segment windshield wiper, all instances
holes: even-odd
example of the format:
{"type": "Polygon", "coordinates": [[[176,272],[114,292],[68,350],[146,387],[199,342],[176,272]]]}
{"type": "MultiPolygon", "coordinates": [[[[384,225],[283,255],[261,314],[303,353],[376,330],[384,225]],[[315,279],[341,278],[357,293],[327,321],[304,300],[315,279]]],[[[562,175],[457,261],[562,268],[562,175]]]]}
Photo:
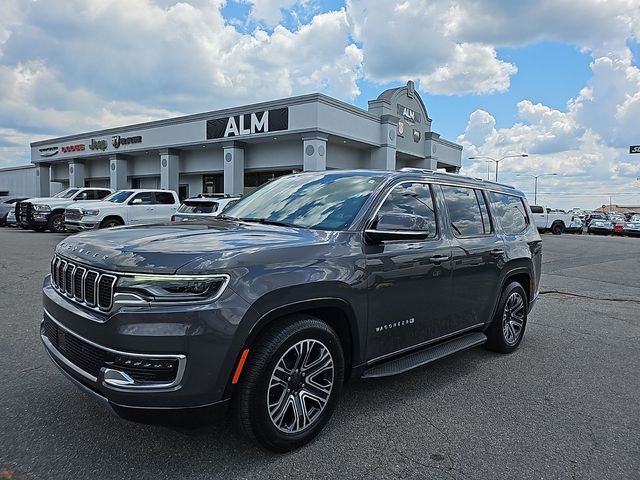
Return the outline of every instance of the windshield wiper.
{"type": "Polygon", "coordinates": [[[301,228],[297,225],[285,222],[273,220],[266,218],[242,218],[227,217],[238,221],[249,222],[254,222],[258,223],[265,224],[280,226],[297,228],[301,228]]]}

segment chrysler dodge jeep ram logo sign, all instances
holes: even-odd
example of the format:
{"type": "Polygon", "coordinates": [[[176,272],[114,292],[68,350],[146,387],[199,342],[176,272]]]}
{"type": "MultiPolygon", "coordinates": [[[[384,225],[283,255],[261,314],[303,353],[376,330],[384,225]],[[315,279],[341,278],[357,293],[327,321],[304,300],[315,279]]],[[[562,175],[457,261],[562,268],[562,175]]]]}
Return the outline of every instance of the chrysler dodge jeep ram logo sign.
{"type": "Polygon", "coordinates": [[[50,147],[40,148],[39,150],[41,158],[42,157],[51,157],[59,153],[59,147],[55,146],[57,147],[50,147]]]}
{"type": "Polygon", "coordinates": [[[221,118],[213,120],[207,121],[207,139],[227,138],[232,137],[286,130],[288,129],[288,108],[275,109],[249,113],[221,118]]]}
{"type": "Polygon", "coordinates": [[[99,150],[103,151],[107,149],[107,141],[105,140],[97,140],[93,139],[90,141],[89,148],[92,150],[99,150]]]}
{"type": "Polygon", "coordinates": [[[85,145],[83,144],[76,144],[74,145],[70,145],[62,146],[61,149],[62,153],[67,153],[85,151],[85,145]]]}
{"type": "Polygon", "coordinates": [[[142,143],[142,136],[123,137],[119,135],[113,135],[112,138],[112,143],[113,147],[117,149],[122,145],[128,145],[133,144],[142,143]]]}

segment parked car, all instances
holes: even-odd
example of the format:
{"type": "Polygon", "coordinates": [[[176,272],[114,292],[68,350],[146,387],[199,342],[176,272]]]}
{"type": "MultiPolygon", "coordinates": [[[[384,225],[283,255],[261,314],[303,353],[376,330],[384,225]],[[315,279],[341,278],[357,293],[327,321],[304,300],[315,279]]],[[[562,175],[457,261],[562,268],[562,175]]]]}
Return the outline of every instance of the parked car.
{"type": "Polygon", "coordinates": [[[309,172],[279,177],[241,200],[222,217],[203,224],[177,224],[93,231],[67,237],[57,246],[43,288],[44,314],[40,336],[53,362],[78,386],[109,404],[124,418],[139,419],[146,413],[167,418],[182,411],[192,419],[202,412],[222,414],[231,404],[243,431],[266,448],[282,452],[301,446],[316,436],[329,420],[346,379],[383,377],[402,373],[452,353],[481,344],[503,354],[515,351],[523,337],[529,312],[538,296],[543,246],[524,195],[511,187],[459,176],[412,169],[397,172],[354,170],[309,172]]]}
{"type": "Polygon", "coordinates": [[[26,197],[6,197],[1,200],[0,206],[0,227],[7,225],[7,220],[9,213],[14,212],[14,218],[15,216],[15,206],[16,202],[22,201],[26,199],[26,197]]]}
{"type": "Polygon", "coordinates": [[[569,233],[575,233],[582,234],[584,226],[582,221],[578,216],[574,216],[570,223],[567,227],[565,231],[569,233]]]}
{"type": "Polygon", "coordinates": [[[589,214],[588,214],[585,219],[585,226],[589,227],[589,226],[593,220],[608,220],[607,216],[605,213],[597,212],[593,212],[589,214]]]}
{"type": "Polygon", "coordinates": [[[168,190],[142,189],[129,189],[118,191],[107,197],[103,201],[96,203],[75,205],[65,210],[65,224],[68,231],[73,232],[104,228],[109,228],[124,225],[163,223],[169,222],[172,216],[176,211],[180,203],[176,192],[168,190]]]}
{"type": "Polygon", "coordinates": [[[185,199],[176,212],[171,218],[172,221],[178,221],[196,220],[204,218],[214,217],[219,215],[239,201],[241,197],[240,195],[225,195],[207,196],[199,195],[201,196],[185,199]]]}
{"type": "Polygon", "coordinates": [[[640,236],[640,216],[635,216],[629,221],[625,223],[624,222],[623,231],[624,234],[630,236],[640,236]]]}
{"type": "Polygon", "coordinates": [[[627,221],[621,220],[613,222],[613,230],[612,234],[614,235],[618,235],[622,236],[624,233],[624,226],[626,222],[627,221]]]}
{"type": "Polygon", "coordinates": [[[14,227],[18,226],[16,219],[15,213],[15,209],[12,209],[14,210],[10,210],[7,214],[6,221],[6,226],[9,227],[14,227]]]}
{"type": "Polygon", "coordinates": [[[103,188],[77,188],[69,188],[51,197],[28,198],[30,199],[16,203],[16,215],[18,223],[31,229],[37,231],[43,231],[48,230],[55,233],[59,233],[65,231],[64,212],[66,207],[78,201],[91,201],[95,202],[100,200],[111,194],[114,190],[103,188]]]}
{"type": "Polygon", "coordinates": [[[593,234],[603,234],[608,235],[613,233],[614,229],[614,225],[610,220],[593,219],[590,223],[588,227],[588,233],[593,234]]]}
{"type": "Polygon", "coordinates": [[[537,228],[540,232],[544,232],[548,230],[555,235],[562,234],[573,221],[574,217],[571,213],[565,213],[561,211],[555,211],[545,206],[531,205],[531,211],[537,228]]]}

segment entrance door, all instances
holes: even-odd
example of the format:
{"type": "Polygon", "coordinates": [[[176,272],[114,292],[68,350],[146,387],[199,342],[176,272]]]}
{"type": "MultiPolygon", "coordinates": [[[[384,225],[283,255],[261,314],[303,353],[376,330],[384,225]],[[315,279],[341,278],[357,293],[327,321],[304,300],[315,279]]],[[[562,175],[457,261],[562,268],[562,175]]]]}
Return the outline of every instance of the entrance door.
{"type": "Polygon", "coordinates": [[[381,245],[367,245],[366,256],[367,274],[369,279],[368,286],[369,321],[368,326],[368,360],[374,359],[418,345],[436,337],[446,327],[451,285],[451,249],[449,241],[442,234],[442,223],[435,204],[431,185],[426,183],[414,182],[404,182],[395,186],[381,206],[377,216],[387,212],[406,213],[423,217],[431,235],[423,240],[384,241],[381,245]]]}

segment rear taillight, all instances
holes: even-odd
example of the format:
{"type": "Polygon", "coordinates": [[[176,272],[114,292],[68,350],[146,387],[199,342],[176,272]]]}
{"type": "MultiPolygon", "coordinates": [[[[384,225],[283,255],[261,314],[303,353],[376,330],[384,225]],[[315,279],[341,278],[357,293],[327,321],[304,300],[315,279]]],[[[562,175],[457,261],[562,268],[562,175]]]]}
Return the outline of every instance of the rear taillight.
{"type": "Polygon", "coordinates": [[[172,215],[171,218],[171,222],[175,222],[175,215],[172,215]]]}

